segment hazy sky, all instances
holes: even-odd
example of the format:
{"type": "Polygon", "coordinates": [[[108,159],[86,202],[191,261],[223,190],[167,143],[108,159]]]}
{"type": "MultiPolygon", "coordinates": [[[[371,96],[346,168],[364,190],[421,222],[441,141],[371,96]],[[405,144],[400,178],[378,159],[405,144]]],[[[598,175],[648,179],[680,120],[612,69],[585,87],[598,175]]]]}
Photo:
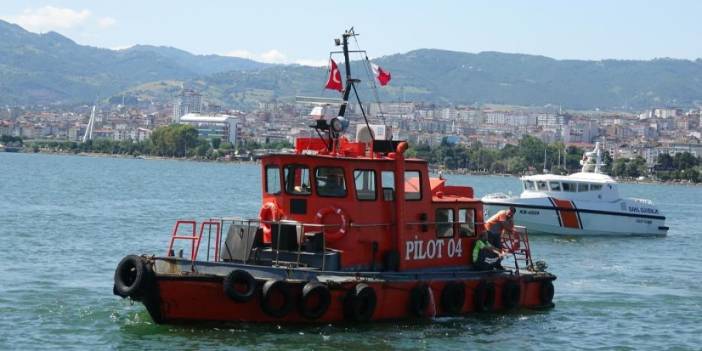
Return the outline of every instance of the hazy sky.
{"type": "Polygon", "coordinates": [[[412,0],[380,1],[276,1],[270,0],[228,1],[132,0],[110,1],[21,1],[3,0],[0,9],[0,18],[18,24],[33,32],[58,31],[79,43],[108,48],[125,48],[135,44],[168,45],[199,54],[217,54],[248,57],[261,61],[283,63],[323,64],[333,45],[332,39],[352,25],[360,33],[359,42],[372,58],[421,48],[435,48],[469,52],[492,51],[535,54],[562,59],[647,59],[662,57],[694,59],[702,57],[702,1],[566,1],[468,1],[412,0]]]}

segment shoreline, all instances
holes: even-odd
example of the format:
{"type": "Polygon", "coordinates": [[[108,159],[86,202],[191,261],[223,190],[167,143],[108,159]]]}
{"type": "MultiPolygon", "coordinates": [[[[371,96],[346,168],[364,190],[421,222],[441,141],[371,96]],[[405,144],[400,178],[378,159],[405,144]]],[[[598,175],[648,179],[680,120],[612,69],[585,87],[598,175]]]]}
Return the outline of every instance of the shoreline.
{"type": "MultiPolygon", "coordinates": [[[[19,153],[34,154],[61,155],[71,155],[85,157],[96,157],[126,159],[159,160],[189,161],[193,162],[216,163],[258,164],[258,160],[241,160],[237,159],[225,160],[220,159],[214,160],[198,158],[180,157],[173,157],[144,155],[112,154],[89,152],[78,152],[78,153],[62,151],[54,151],[40,150],[36,152],[23,148],[19,153]]],[[[452,170],[442,169],[430,164],[429,169],[430,173],[436,174],[439,172],[448,175],[479,176],[504,177],[519,178],[527,174],[492,173],[486,172],[474,172],[463,169],[452,170]]],[[[702,186],[702,182],[696,183],[681,180],[677,181],[641,180],[621,178],[612,178],[621,184],[646,184],[667,185],[690,186],[702,186]]]]}

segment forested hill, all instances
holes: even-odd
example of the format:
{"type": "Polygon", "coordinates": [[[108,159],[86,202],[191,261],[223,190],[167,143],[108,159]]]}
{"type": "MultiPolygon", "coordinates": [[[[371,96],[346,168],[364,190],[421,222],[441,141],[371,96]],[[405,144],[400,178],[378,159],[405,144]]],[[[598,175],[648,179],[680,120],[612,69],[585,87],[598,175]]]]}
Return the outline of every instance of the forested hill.
{"type": "MultiPolygon", "coordinates": [[[[40,34],[31,33],[16,25],[0,21],[0,104],[65,103],[93,101],[97,96],[103,98],[124,93],[160,99],[172,99],[175,81],[184,83],[202,91],[206,98],[225,105],[238,107],[253,106],[257,101],[292,98],[297,95],[318,95],[325,80],[326,69],[294,65],[271,65],[244,59],[212,55],[194,55],[175,48],[151,46],[137,46],[124,50],[111,50],[79,45],[55,32],[40,34]]],[[[657,59],[653,60],[557,60],[541,56],[492,52],[468,53],[429,49],[421,49],[406,53],[381,57],[374,61],[392,73],[392,82],[380,90],[382,101],[415,101],[444,104],[474,104],[490,103],[540,106],[550,104],[573,109],[610,109],[637,110],[657,106],[689,107],[702,102],[702,60],[657,59]]]]}
{"type": "Polygon", "coordinates": [[[137,46],[124,50],[112,50],[80,45],[69,39],[55,32],[40,34],[31,33],[16,25],[0,20],[0,104],[29,104],[89,102],[98,97],[104,98],[142,83],[163,80],[190,80],[202,75],[233,70],[259,69],[269,65],[246,59],[209,55],[194,55],[181,50],[165,47],[137,46]]]}

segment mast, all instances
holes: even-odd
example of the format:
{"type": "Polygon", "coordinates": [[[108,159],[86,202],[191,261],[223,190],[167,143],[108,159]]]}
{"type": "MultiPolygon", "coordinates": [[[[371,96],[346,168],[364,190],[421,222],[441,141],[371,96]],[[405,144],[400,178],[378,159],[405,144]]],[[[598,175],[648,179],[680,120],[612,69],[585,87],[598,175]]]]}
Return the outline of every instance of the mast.
{"type": "Polygon", "coordinates": [[[353,31],[353,27],[342,34],[342,47],[344,58],[344,62],[346,77],[346,83],[344,87],[343,100],[338,113],[338,117],[344,117],[348,103],[349,96],[354,83],[351,76],[351,72],[349,55],[348,46],[348,37],[357,35],[353,31]]]}
{"type": "Polygon", "coordinates": [[[361,80],[352,78],[351,71],[348,44],[348,38],[358,36],[352,27],[343,33],[341,39],[335,39],[336,46],[342,46],[344,58],[344,62],[346,77],[346,83],[343,94],[342,100],[337,117],[333,118],[328,124],[326,121],[318,121],[315,127],[319,133],[320,130],[326,131],[329,139],[327,147],[330,152],[336,152],[339,148],[339,138],[349,125],[349,121],[345,117],[345,115],[351,91],[353,90],[360,110],[373,141],[375,141],[375,137],[371,129],[361,101],[355,86],[361,80]]]}

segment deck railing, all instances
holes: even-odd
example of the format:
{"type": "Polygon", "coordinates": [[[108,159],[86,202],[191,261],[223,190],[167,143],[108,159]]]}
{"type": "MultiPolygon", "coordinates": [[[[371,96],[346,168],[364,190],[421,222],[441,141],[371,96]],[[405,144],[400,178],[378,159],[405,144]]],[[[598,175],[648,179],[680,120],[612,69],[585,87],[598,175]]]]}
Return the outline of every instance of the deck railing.
{"type": "MultiPolygon", "coordinates": [[[[314,235],[329,229],[340,228],[341,224],[331,224],[305,223],[287,220],[271,221],[262,221],[258,219],[248,219],[236,217],[224,217],[220,218],[211,218],[200,223],[199,228],[195,220],[178,220],[173,229],[168,249],[167,256],[175,257],[174,248],[175,240],[185,240],[191,242],[190,253],[190,259],[193,263],[197,261],[202,241],[206,239],[206,261],[221,262],[223,249],[229,257],[233,257],[232,248],[228,247],[227,237],[222,235],[222,228],[235,226],[241,230],[245,239],[243,243],[246,248],[251,248],[256,237],[255,232],[264,224],[278,229],[270,234],[277,237],[268,246],[273,252],[272,264],[276,266],[301,266],[302,247],[306,237],[314,235]],[[281,260],[281,251],[290,252],[281,248],[282,230],[285,225],[295,226],[296,238],[296,253],[294,262],[281,260]]],[[[501,237],[503,249],[514,258],[514,268],[518,275],[520,269],[533,266],[527,230],[521,226],[515,226],[511,233],[506,233],[501,237]]],[[[350,228],[369,228],[390,227],[392,223],[349,223],[350,228]]],[[[458,223],[449,221],[441,222],[434,222],[424,221],[418,222],[404,223],[409,226],[429,226],[452,225],[458,223]]],[[[321,235],[321,270],[326,268],[327,250],[326,235],[321,235]]],[[[248,253],[243,263],[248,263],[252,259],[248,253]]],[[[178,257],[184,257],[181,250],[178,257]]]]}

